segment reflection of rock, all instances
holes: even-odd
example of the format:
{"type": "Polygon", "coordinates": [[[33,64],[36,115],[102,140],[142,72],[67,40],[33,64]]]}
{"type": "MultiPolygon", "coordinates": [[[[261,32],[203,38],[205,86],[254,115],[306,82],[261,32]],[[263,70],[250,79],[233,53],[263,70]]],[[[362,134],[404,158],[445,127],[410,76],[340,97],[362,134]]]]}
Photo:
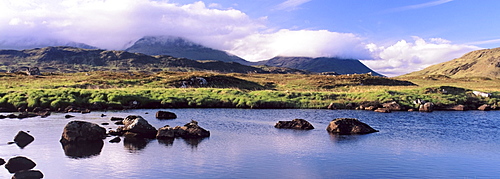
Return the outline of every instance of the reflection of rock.
{"type": "Polygon", "coordinates": [[[291,129],[296,129],[307,130],[314,129],[314,127],[307,121],[303,119],[295,119],[291,121],[278,121],[275,125],[274,127],[276,128],[291,129]]]}
{"type": "Polygon", "coordinates": [[[62,146],[65,152],[65,155],[69,157],[78,159],[79,158],[88,158],[94,156],[96,156],[100,154],[103,147],[104,143],[101,139],[100,141],[87,142],[83,142],[73,143],[63,144],[62,146]]]}
{"type": "Polygon", "coordinates": [[[185,143],[189,145],[193,148],[197,148],[198,146],[205,138],[184,138],[183,141],[184,139],[185,143]]]}
{"type": "Polygon", "coordinates": [[[131,137],[127,137],[127,135],[124,139],[124,144],[125,148],[126,148],[130,151],[138,151],[144,149],[151,140],[152,139],[143,138],[131,137]]]}
{"type": "Polygon", "coordinates": [[[134,116],[132,115],[127,117],[123,120],[124,126],[117,129],[124,132],[134,133],[137,134],[136,137],[152,138],[156,138],[157,130],[143,118],[140,116],[134,116]]]}
{"type": "Polygon", "coordinates": [[[158,111],[156,114],[156,118],[159,119],[175,119],[177,118],[176,114],[171,112],[165,111],[158,111]]]}
{"type": "Polygon", "coordinates": [[[82,121],[71,121],[65,126],[60,142],[63,144],[71,143],[88,142],[102,141],[106,136],[106,130],[98,125],[93,123],[82,121]]]}
{"type": "Polygon", "coordinates": [[[158,142],[161,144],[168,146],[172,146],[175,138],[161,138],[163,139],[158,139],[158,142]]]}
{"type": "Polygon", "coordinates": [[[15,136],[14,141],[20,148],[23,148],[29,144],[33,141],[34,141],[34,137],[23,131],[19,131],[17,135],[15,136]]]}
{"type": "Polygon", "coordinates": [[[331,121],[326,130],[331,133],[342,134],[340,135],[359,134],[364,134],[376,132],[379,132],[368,125],[356,119],[352,118],[338,118],[331,121]]]}
{"type": "Polygon", "coordinates": [[[12,178],[13,179],[39,179],[44,177],[43,173],[37,170],[25,170],[17,172],[16,172],[12,178]]]}
{"type": "Polygon", "coordinates": [[[18,156],[10,159],[9,160],[5,166],[6,169],[11,173],[15,173],[19,171],[33,169],[36,165],[33,161],[27,158],[22,156],[18,156]]]}

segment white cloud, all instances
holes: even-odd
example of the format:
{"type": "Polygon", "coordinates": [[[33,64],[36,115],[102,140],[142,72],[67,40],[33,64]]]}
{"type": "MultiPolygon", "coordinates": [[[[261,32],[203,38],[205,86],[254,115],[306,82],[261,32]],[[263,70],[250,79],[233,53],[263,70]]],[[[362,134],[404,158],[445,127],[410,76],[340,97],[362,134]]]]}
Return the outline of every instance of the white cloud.
{"type": "Polygon", "coordinates": [[[255,32],[264,27],[262,21],[252,19],[240,11],[231,9],[225,10],[211,9],[202,2],[197,2],[185,5],[172,4],[167,1],[137,0],[54,0],[40,2],[33,0],[8,0],[0,2],[0,10],[6,9],[6,13],[0,13],[0,39],[6,39],[14,37],[33,36],[46,38],[65,39],[73,41],[86,43],[91,45],[109,49],[120,49],[125,44],[146,35],[171,35],[185,37],[216,48],[224,48],[224,43],[217,43],[237,38],[241,38],[255,32]]]}
{"type": "Polygon", "coordinates": [[[312,0],[286,0],[286,1],[277,5],[276,9],[281,10],[293,10],[297,8],[301,5],[310,1],[312,0]]]}
{"type": "Polygon", "coordinates": [[[388,10],[387,12],[396,12],[410,10],[424,8],[435,6],[436,6],[450,2],[455,1],[453,0],[435,0],[433,1],[432,1],[424,3],[412,5],[396,8],[388,10]]]}
{"type": "Polygon", "coordinates": [[[234,48],[230,52],[246,59],[254,61],[269,59],[276,56],[295,56],[318,57],[331,57],[354,58],[356,59],[360,58],[365,59],[370,57],[370,53],[366,48],[361,37],[350,33],[344,33],[332,32],[325,30],[301,30],[295,31],[283,29],[276,32],[270,33],[264,33],[254,34],[242,39],[239,39],[234,42],[234,48]]]}
{"type": "Polygon", "coordinates": [[[390,76],[396,76],[423,69],[431,65],[451,60],[459,57],[470,51],[481,49],[478,47],[469,45],[453,44],[448,40],[437,38],[433,38],[426,41],[426,40],[419,37],[413,37],[413,42],[409,42],[405,40],[402,40],[388,47],[379,46],[375,44],[368,44],[367,47],[372,53],[375,60],[364,60],[363,63],[374,70],[383,74],[390,76]]]}

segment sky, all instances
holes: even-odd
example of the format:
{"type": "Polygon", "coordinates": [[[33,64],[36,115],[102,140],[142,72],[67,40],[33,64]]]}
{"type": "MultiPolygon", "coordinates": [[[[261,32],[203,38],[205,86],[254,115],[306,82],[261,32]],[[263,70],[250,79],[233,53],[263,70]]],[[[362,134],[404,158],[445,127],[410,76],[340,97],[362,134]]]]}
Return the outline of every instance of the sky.
{"type": "Polygon", "coordinates": [[[143,36],[180,36],[209,47],[225,51],[251,61],[265,60],[278,56],[333,57],[358,59],[373,70],[388,76],[396,76],[419,70],[431,65],[451,60],[473,50],[500,47],[500,14],[497,9],[500,5],[499,0],[311,0],[127,0],[1,0],[0,5],[0,47],[4,48],[34,41],[47,41],[51,40],[79,42],[109,50],[122,50],[143,36]]]}

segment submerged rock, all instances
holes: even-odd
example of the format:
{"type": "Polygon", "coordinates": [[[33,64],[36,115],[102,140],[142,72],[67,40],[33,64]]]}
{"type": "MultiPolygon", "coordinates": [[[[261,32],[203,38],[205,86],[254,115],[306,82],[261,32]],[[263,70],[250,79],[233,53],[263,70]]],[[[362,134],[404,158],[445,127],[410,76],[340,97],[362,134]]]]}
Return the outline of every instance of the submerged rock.
{"type": "Polygon", "coordinates": [[[88,122],[82,121],[71,121],[64,128],[60,142],[63,144],[71,143],[84,142],[92,142],[101,141],[101,143],[104,138],[106,138],[106,129],[96,124],[88,122]]]}
{"type": "Polygon", "coordinates": [[[338,134],[344,135],[357,134],[366,134],[375,132],[379,132],[368,125],[364,123],[359,121],[358,119],[350,118],[338,118],[333,120],[332,120],[326,129],[328,132],[338,134]]]}
{"type": "Polygon", "coordinates": [[[9,160],[5,166],[6,169],[11,173],[15,173],[19,171],[33,169],[36,165],[33,161],[27,158],[22,156],[18,156],[10,159],[9,160]]]}
{"type": "Polygon", "coordinates": [[[156,118],[159,119],[176,119],[177,117],[175,113],[166,111],[158,111],[156,114],[156,118]]]}
{"type": "Polygon", "coordinates": [[[295,119],[291,121],[278,121],[275,125],[274,127],[277,128],[290,129],[294,129],[307,130],[314,129],[314,127],[307,121],[303,119],[295,119]]]}

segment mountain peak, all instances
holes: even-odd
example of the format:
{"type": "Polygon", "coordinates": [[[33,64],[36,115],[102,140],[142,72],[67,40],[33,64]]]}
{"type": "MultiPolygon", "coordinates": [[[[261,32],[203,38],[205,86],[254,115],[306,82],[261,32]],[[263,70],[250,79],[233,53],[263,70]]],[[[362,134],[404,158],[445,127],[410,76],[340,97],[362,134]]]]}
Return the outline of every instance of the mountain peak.
{"type": "Polygon", "coordinates": [[[195,60],[214,60],[226,62],[235,62],[246,65],[250,65],[251,63],[241,58],[223,51],[207,47],[193,42],[187,39],[181,37],[169,36],[145,36],[137,41],[130,47],[125,50],[129,52],[141,53],[149,55],[167,55],[180,58],[185,58],[195,60]]]}

